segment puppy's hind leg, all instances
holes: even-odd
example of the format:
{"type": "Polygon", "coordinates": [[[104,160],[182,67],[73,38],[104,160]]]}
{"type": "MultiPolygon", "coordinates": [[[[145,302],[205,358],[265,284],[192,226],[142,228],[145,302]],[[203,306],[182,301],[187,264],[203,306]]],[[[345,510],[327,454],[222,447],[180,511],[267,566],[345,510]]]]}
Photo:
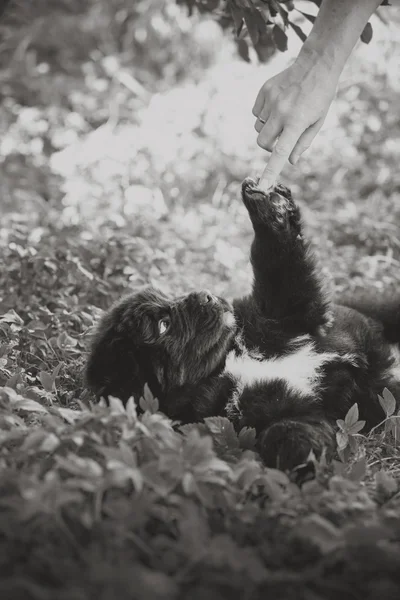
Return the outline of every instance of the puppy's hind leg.
{"type": "Polygon", "coordinates": [[[400,344],[400,292],[396,289],[389,289],[383,292],[372,289],[362,289],[347,294],[338,299],[338,304],[355,309],[366,316],[372,318],[382,324],[384,338],[390,343],[395,343],[400,344]]]}

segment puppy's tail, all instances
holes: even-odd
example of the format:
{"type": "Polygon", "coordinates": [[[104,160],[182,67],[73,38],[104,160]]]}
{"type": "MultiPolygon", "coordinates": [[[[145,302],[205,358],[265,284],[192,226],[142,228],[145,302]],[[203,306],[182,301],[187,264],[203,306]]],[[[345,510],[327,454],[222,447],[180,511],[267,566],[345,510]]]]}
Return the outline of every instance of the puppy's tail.
{"type": "Polygon", "coordinates": [[[380,292],[372,290],[360,290],[351,294],[351,295],[340,298],[337,303],[357,310],[366,316],[371,318],[381,323],[383,327],[384,338],[391,343],[400,343],[400,294],[398,290],[380,292]]]}

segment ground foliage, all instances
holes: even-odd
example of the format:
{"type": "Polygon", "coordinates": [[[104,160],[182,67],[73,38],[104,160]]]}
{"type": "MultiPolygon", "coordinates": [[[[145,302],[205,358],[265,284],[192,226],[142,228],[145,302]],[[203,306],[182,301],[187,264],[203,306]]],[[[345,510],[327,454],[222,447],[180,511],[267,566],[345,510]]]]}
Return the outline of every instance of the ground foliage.
{"type": "MultiPolygon", "coordinates": [[[[356,405],[338,425],[338,460],[329,465],[314,461],[290,476],[261,466],[254,451],[254,431],[246,430],[237,435],[225,419],[208,419],[204,425],[179,428],[157,412],[157,402],[146,389],[137,414],[132,402],[125,409],[114,399],[110,408],[92,405],[81,378],[88,338],[102,311],[125,290],[150,282],[174,292],[203,286],[232,297],[250,289],[248,251],[252,233],[237,195],[242,177],[259,172],[266,159],[256,147],[251,114],[252,100],[269,71],[236,60],[233,45],[213,22],[186,13],[167,0],[58,2],[38,2],[34,28],[29,17],[3,22],[1,143],[0,302],[0,596],[9,600],[75,599],[258,598],[399,598],[400,514],[397,417],[389,389],[381,395],[383,425],[365,438],[356,405]]],[[[363,286],[398,287],[400,262],[398,144],[400,79],[394,67],[397,31],[376,24],[376,49],[360,48],[343,79],[334,109],[308,156],[284,177],[302,206],[307,227],[336,292],[363,286]]]]}

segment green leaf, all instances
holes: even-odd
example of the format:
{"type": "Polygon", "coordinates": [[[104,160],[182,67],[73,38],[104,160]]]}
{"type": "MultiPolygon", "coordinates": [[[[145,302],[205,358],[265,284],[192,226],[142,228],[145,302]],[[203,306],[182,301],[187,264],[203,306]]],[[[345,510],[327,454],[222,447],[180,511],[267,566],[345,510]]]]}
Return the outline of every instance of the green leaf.
{"type": "Polygon", "coordinates": [[[119,398],[113,396],[109,396],[108,399],[110,408],[113,413],[125,414],[125,410],[124,406],[122,402],[119,398]]]}
{"type": "Polygon", "coordinates": [[[22,399],[24,400],[19,400],[15,402],[13,406],[17,410],[21,410],[29,412],[38,413],[47,413],[48,411],[44,406],[34,400],[28,399],[22,399]]]}
{"type": "Polygon", "coordinates": [[[254,459],[246,458],[242,458],[234,467],[233,476],[239,486],[246,489],[252,486],[259,478],[262,473],[261,468],[260,462],[254,459]]]}
{"type": "Polygon", "coordinates": [[[346,426],[344,420],[340,419],[339,418],[336,422],[340,430],[344,432],[346,431],[346,426]]]}
{"type": "Polygon", "coordinates": [[[208,481],[215,480],[215,476],[221,473],[231,473],[231,469],[226,462],[217,458],[213,448],[213,439],[209,436],[201,436],[197,430],[192,430],[184,440],[182,452],[183,459],[187,466],[187,470],[192,470],[195,475],[208,481]]]}
{"type": "Polygon", "coordinates": [[[347,433],[340,431],[336,433],[336,437],[337,445],[339,450],[342,450],[347,447],[349,440],[347,433]]]}
{"type": "Polygon", "coordinates": [[[71,349],[76,347],[78,343],[78,340],[69,336],[65,331],[61,333],[60,333],[57,338],[57,344],[58,348],[62,350],[71,349]]]}
{"type": "Polygon", "coordinates": [[[356,403],[352,405],[352,406],[348,411],[345,417],[345,423],[347,428],[351,427],[352,426],[358,421],[359,415],[358,404],[356,403]]]}
{"type": "Polygon", "coordinates": [[[251,38],[253,45],[256,46],[260,39],[261,34],[266,33],[266,22],[262,14],[259,10],[255,9],[244,9],[243,15],[246,23],[247,29],[251,38]]]}
{"type": "Polygon", "coordinates": [[[358,448],[358,442],[357,438],[351,435],[349,435],[349,447],[354,454],[358,448]]]}
{"type": "Polygon", "coordinates": [[[278,469],[272,468],[267,468],[267,475],[269,479],[269,480],[273,480],[277,485],[285,487],[290,484],[290,480],[287,474],[282,471],[278,469]]]}
{"type": "Polygon", "coordinates": [[[0,316],[0,322],[4,322],[10,324],[14,324],[19,326],[23,326],[24,322],[22,318],[18,315],[14,309],[11,309],[6,313],[0,316]]]}
{"type": "Polygon", "coordinates": [[[362,42],[368,44],[369,44],[372,38],[373,34],[373,30],[371,24],[368,22],[365,26],[362,33],[360,37],[362,42]]]}
{"type": "Polygon", "coordinates": [[[300,27],[296,24],[290,21],[289,20],[288,24],[302,41],[305,42],[307,38],[307,36],[300,27]]]}
{"type": "MultiPolygon", "coordinates": [[[[338,449],[338,454],[340,458],[343,463],[348,463],[349,460],[352,454],[352,451],[350,445],[348,445],[343,449],[338,449]]],[[[353,438],[349,438],[349,442],[355,439],[353,438]]]]}
{"type": "Polygon", "coordinates": [[[316,19],[316,16],[310,14],[305,12],[298,9],[295,9],[299,12],[306,18],[309,22],[314,23],[316,19]]]}
{"type": "Polygon", "coordinates": [[[271,16],[274,17],[278,14],[279,5],[278,5],[276,0],[270,0],[269,3],[269,7],[271,16]]]}
{"type": "Polygon", "coordinates": [[[135,422],[137,421],[137,414],[136,405],[133,396],[131,396],[128,400],[126,405],[125,408],[128,418],[130,421],[135,422]]]}
{"type": "Polygon", "coordinates": [[[203,423],[188,423],[190,424],[181,425],[180,424],[179,429],[186,437],[191,431],[195,430],[202,435],[206,435],[209,436],[209,430],[205,424],[203,423]]]}
{"type": "Polygon", "coordinates": [[[209,417],[204,420],[208,429],[212,435],[214,442],[229,449],[235,449],[239,448],[239,441],[233,425],[231,421],[225,417],[216,416],[218,417],[209,417]]]}
{"type": "Polygon", "coordinates": [[[196,482],[194,478],[192,473],[188,472],[186,472],[183,477],[182,480],[182,487],[185,494],[190,495],[196,492],[196,482]]]}
{"type": "Polygon", "coordinates": [[[136,468],[137,464],[137,458],[135,453],[134,452],[127,443],[122,440],[120,440],[119,444],[119,448],[123,462],[128,466],[136,468]]]}
{"type": "Polygon", "coordinates": [[[272,30],[273,38],[277,48],[281,51],[286,51],[287,49],[287,45],[288,39],[286,34],[278,25],[274,25],[273,29],[272,30]]]}
{"type": "MultiPolygon", "coordinates": [[[[211,539],[207,549],[206,560],[208,564],[222,572],[243,573],[248,584],[254,587],[254,583],[258,583],[264,581],[268,573],[262,561],[256,552],[256,548],[246,547],[242,547],[229,535],[225,533],[219,533],[211,539]]],[[[234,597],[234,594],[229,597],[234,597]]]]}
{"type": "Polygon", "coordinates": [[[279,13],[283,21],[285,28],[289,23],[289,18],[288,11],[286,10],[286,6],[284,9],[283,6],[280,4],[278,4],[278,7],[279,13]]]}
{"type": "Polygon", "coordinates": [[[385,420],[384,426],[384,430],[385,434],[390,434],[391,432],[394,436],[395,434],[395,423],[394,419],[390,419],[385,420]]]}
{"type": "Polygon", "coordinates": [[[274,469],[268,469],[268,471],[260,476],[259,481],[263,484],[265,491],[268,495],[271,500],[275,501],[279,501],[282,497],[284,492],[283,491],[280,481],[277,480],[273,473],[274,469]]]}
{"type": "Polygon", "coordinates": [[[194,466],[201,465],[208,461],[215,456],[213,449],[213,442],[211,436],[201,436],[199,432],[195,429],[188,433],[184,441],[183,450],[183,456],[186,461],[194,466]]]}
{"type": "Polygon", "coordinates": [[[238,52],[241,58],[247,62],[250,62],[249,46],[246,40],[240,39],[238,39],[237,42],[238,52]]]}
{"type": "Polygon", "coordinates": [[[60,456],[56,456],[56,461],[59,466],[71,475],[78,477],[82,477],[86,479],[99,479],[103,474],[103,467],[98,462],[91,458],[87,457],[80,457],[70,453],[66,457],[60,456]]]}
{"type": "Polygon", "coordinates": [[[394,417],[391,419],[393,423],[392,424],[391,432],[393,436],[395,444],[395,446],[398,446],[400,442],[400,419],[398,418],[394,418],[394,417]]]}
{"type": "Polygon", "coordinates": [[[396,409],[396,401],[392,393],[386,388],[383,391],[382,396],[378,396],[379,402],[384,411],[386,416],[389,417],[393,415],[396,409]]]}
{"type": "Polygon", "coordinates": [[[61,407],[54,407],[53,410],[57,411],[58,414],[68,423],[72,424],[81,417],[81,414],[75,410],[70,409],[61,407]]]}
{"type": "Polygon", "coordinates": [[[36,429],[28,434],[25,439],[21,447],[21,452],[26,453],[32,450],[37,451],[40,446],[42,442],[46,437],[46,432],[41,429],[36,429]]]}
{"type": "Polygon", "coordinates": [[[44,389],[48,392],[56,391],[55,390],[55,383],[53,377],[49,374],[43,371],[40,371],[39,376],[40,381],[44,389]]]}
{"type": "Polygon", "coordinates": [[[342,477],[346,476],[345,475],[346,467],[343,463],[336,460],[333,460],[332,462],[334,473],[334,475],[342,477]]]}
{"type": "Polygon", "coordinates": [[[305,537],[313,543],[318,546],[323,555],[331,552],[341,543],[341,534],[339,529],[329,521],[323,517],[317,514],[311,514],[303,519],[300,525],[295,529],[295,533],[305,537]]]}
{"type": "Polygon", "coordinates": [[[159,404],[158,399],[154,397],[147,383],[145,383],[143,395],[139,400],[139,404],[142,410],[150,412],[152,414],[156,413],[159,409],[159,404]]]}
{"type": "Polygon", "coordinates": [[[55,434],[51,433],[47,434],[46,435],[42,442],[39,449],[41,451],[50,453],[54,451],[60,444],[60,440],[59,439],[55,434]]]}
{"type": "Polygon", "coordinates": [[[357,461],[352,464],[350,470],[348,473],[349,480],[350,479],[354,481],[358,481],[362,480],[365,476],[367,471],[367,462],[365,457],[362,457],[357,461]]]}
{"type": "Polygon", "coordinates": [[[52,373],[52,377],[55,382],[56,377],[58,377],[60,371],[63,364],[64,363],[60,362],[59,363],[54,369],[52,373]]]}
{"type": "Polygon", "coordinates": [[[204,554],[206,554],[210,536],[208,524],[204,518],[204,514],[201,508],[195,502],[188,499],[182,506],[182,514],[177,523],[179,530],[179,544],[183,546],[185,550],[185,554],[189,556],[191,561],[201,557],[204,554]]]}
{"type": "Polygon", "coordinates": [[[254,428],[244,427],[240,430],[238,437],[239,445],[241,449],[246,450],[253,450],[255,446],[256,442],[256,431],[254,428]]]}
{"type": "Polygon", "coordinates": [[[375,479],[376,487],[378,491],[382,491],[386,495],[391,495],[397,492],[398,485],[395,479],[389,474],[386,471],[382,470],[375,473],[375,479]]]}
{"type": "Polygon", "coordinates": [[[354,435],[358,433],[363,429],[366,423],[366,421],[365,420],[361,420],[359,421],[358,421],[347,429],[347,433],[350,435],[354,435]]]}
{"type": "Polygon", "coordinates": [[[235,26],[236,35],[239,36],[243,27],[244,19],[243,21],[244,16],[243,9],[236,5],[237,4],[230,3],[229,6],[235,26]]]}

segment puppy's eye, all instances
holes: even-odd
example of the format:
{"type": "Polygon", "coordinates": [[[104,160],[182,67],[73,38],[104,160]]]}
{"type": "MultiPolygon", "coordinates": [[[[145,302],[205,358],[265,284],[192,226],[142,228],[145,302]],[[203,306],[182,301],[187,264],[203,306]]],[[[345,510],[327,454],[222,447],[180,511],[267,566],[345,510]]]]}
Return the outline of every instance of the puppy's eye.
{"type": "Polygon", "coordinates": [[[170,318],[168,317],[164,317],[164,318],[159,320],[158,322],[158,326],[159,334],[162,335],[169,329],[170,325],[170,318]]]}

